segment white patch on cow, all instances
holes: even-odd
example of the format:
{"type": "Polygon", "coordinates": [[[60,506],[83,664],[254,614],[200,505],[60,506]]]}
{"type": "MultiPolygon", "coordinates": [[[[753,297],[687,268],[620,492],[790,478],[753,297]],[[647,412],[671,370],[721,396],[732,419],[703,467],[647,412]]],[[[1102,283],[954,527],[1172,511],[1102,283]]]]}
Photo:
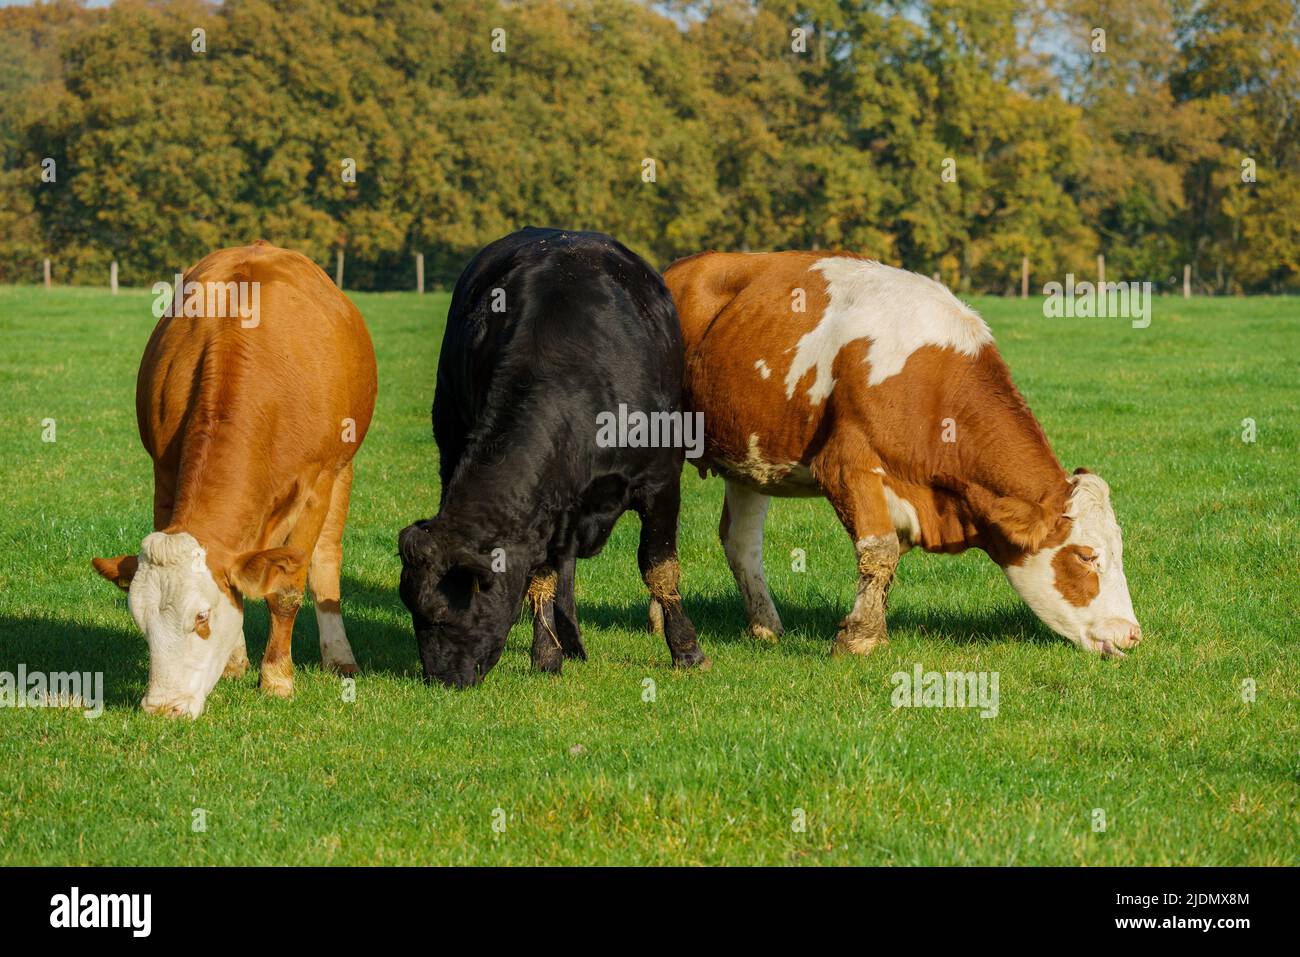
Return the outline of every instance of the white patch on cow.
{"type": "Polygon", "coordinates": [[[825,277],[829,301],[816,327],[802,336],[794,348],[795,355],[785,379],[787,398],[792,398],[801,379],[811,369],[816,373],[808,392],[809,401],[816,406],[830,395],[836,383],[832,376],[833,362],[845,345],[861,339],[871,339],[866,360],[870,366],[867,384],[872,387],[901,372],[908,358],[919,348],[930,344],[972,356],[994,340],[988,328],[978,314],[957,299],[945,286],[926,277],[875,262],[843,257],[827,257],[811,266],[825,277]]]}
{"type": "Polygon", "coordinates": [[[135,620],[147,639],[150,654],[148,690],[141,703],[147,712],[198,717],[211,691],[242,638],[243,614],[218,586],[205,561],[206,551],[190,534],[154,532],[143,540],[137,569],[129,588],[128,605],[135,620]],[[208,614],[209,637],[203,638],[196,631],[196,620],[202,611],[208,614]]]}
{"type": "Polygon", "coordinates": [[[910,501],[900,496],[887,486],[884,487],[884,493],[891,521],[895,528],[899,540],[900,550],[904,552],[921,541],[921,531],[918,513],[910,501]]]}
{"type": "Polygon", "coordinates": [[[338,611],[322,611],[318,602],[315,609],[319,632],[322,666],[326,668],[337,668],[341,666],[356,666],[354,655],[347,639],[342,617],[338,611]]]}
{"type": "Polygon", "coordinates": [[[1070,533],[1063,545],[1041,549],[1029,556],[1020,565],[1003,568],[1007,578],[1022,598],[1048,627],[1086,650],[1108,653],[1137,644],[1131,632],[1138,627],[1123,567],[1122,535],[1111,505],[1108,485],[1097,475],[1085,473],[1070,478],[1074,487],[1065,513],[1072,521],[1070,533]],[[1053,560],[1058,552],[1069,544],[1087,546],[1096,552],[1100,581],[1098,594],[1087,606],[1079,607],[1068,602],[1056,588],[1053,560]]]}
{"type": "Polygon", "coordinates": [[[761,377],[765,380],[771,377],[771,370],[763,359],[758,359],[755,364],[755,368],[759,371],[761,377]]]}

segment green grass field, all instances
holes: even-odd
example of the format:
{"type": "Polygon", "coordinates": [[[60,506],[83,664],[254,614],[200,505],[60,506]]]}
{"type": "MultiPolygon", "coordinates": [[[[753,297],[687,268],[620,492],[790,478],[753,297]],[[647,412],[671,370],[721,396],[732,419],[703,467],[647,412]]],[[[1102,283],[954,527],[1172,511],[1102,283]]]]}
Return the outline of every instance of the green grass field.
{"type": "MultiPolygon", "coordinates": [[[[1065,467],[1089,466],[1109,480],[1125,535],[1127,576],[1147,640],[1122,662],[1087,656],[1041,627],[984,554],[905,556],[890,600],[891,645],[862,660],[831,660],[828,645],[854,591],[852,548],[825,501],[775,501],[767,520],[769,582],[789,633],[775,648],[751,639],[716,534],[723,485],[685,474],[681,545],[684,596],[714,667],[709,673],[673,674],[663,641],[644,632],[646,597],[636,569],[637,518],[625,516],[602,556],[578,565],[578,604],[591,661],[568,663],[559,680],[529,672],[530,627],[521,620],[500,663],[480,688],[458,693],[423,685],[409,619],[397,595],[396,532],[436,509],[436,454],[428,419],[447,296],[355,295],[377,345],[381,388],[373,427],[359,455],[344,561],[344,612],[362,672],[350,703],[339,679],[320,671],[315,618],[304,608],[294,641],[298,694],[290,701],[261,696],[255,675],[219,683],[197,723],[148,717],[137,708],[147,680],[147,649],[119,593],[91,571],[89,558],[134,551],[150,529],[151,469],[136,434],[133,400],[137,361],[153,324],[146,291],[0,289],[0,389],[8,408],[0,435],[5,500],[0,522],[0,671],[103,671],[107,709],[94,721],[71,709],[0,709],[0,864],[575,864],[1295,864],[1300,846],[1298,488],[1300,433],[1300,300],[1157,300],[1148,330],[1117,319],[1043,319],[1037,301],[977,300],[1065,467]],[[1001,712],[891,707],[892,673],[923,669],[998,672],[1001,712]],[[794,548],[806,549],[807,571],[791,570],[794,548]],[[1256,442],[1241,441],[1244,418],[1257,423],[1256,442]],[[56,420],[57,441],[42,442],[44,419],[56,420]]],[[[255,664],[266,641],[265,606],[251,603],[245,630],[255,664]]]]}

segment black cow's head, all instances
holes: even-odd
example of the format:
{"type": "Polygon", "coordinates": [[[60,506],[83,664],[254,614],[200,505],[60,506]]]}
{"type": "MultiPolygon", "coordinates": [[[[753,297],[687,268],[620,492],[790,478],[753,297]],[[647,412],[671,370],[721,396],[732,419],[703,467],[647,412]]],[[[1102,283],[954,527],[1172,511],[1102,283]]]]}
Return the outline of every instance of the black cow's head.
{"type": "Polygon", "coordinates": [[[510,567],[518,563],[507,562],[499,572],[493,569],[491,556],[477,554],[441,520],[435,519],[410,525],[399,534],[399,550],[403,565],[399,594],[411,613],[426,680],[460,688],[478,683],[497,662],[505,646],[509,630],[518,613],[526,581],[526,569],[510,567]]]}

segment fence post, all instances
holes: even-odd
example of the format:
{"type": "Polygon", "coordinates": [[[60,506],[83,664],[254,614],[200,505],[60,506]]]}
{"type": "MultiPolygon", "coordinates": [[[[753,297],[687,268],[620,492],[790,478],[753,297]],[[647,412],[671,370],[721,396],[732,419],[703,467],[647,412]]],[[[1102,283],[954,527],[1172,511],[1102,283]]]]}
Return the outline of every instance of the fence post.
{"type": "Polygon", "coordinates": [[[1186,299],[1191,297],[1191,268],[1190,264],[1185,264],[1183,274],[1183,297],[1186,299]]]}
{"type": "Polygon", "coordinates": [[[118,264],[116,260],[113,260],[110,269],[110,282],[111,294],[115,296],[118,292],[118,264]]]}
{"type": "Polygon", "coordinates": [[[1105,282],[1105,259],[1104,254],[1098,254],[1097,259],[1098,289],[1099,294],[1104,290],[1105,282]]]}
{"type": "Polygon", "coordinates": [[[1028,299],[1029,283],[1029,261],[1027,256],[1022,257],[1021,284],[1021,299],[1028,299]]]}
{"type": "Polygon", "coordinates": [[[416,253],[416,271],[417,289],[418,293],[422,295],[425,291],[424,278],[424,258],[422,253],[416,253]]]}
{"type": "Polygon", "coordinates": [[[336,265],[336,277],[335,275],[336,286],[341,290],[343,287],[344,263],[344,250],[341,248],[337,250],[336,265]]]}
{"type": "Polygon", "coordinates": [[[46,257],[43,262],[44,280],[44,288],[50,291],[52,282],[51,275],[51,262],[50,258],[46,257]]]}

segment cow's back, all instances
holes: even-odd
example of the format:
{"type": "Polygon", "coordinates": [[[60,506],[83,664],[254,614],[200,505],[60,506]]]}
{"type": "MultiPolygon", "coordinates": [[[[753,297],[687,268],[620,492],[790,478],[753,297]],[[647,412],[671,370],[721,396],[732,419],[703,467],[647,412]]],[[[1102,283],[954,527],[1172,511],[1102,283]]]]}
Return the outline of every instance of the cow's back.
{"type": "Polygon", "coordinates": [[[922,470],[947,467],[934,460],[931,438],[954,411],[950,390],[956,382],[988,379],[988,392],[1009,395],[1013,391],[984,322],[937,281],[841,252],[785,252],[754,254],[705,253],[677,262],[664,274],[681,318],[686,350],[685,404],[704,414],[707,425],[706,456],[726,474],[771,487],[774,494],[804,494],[809,490],[803,475],[837,432],[856,432],[880,456],[917,465],[922,470]]]}
{"type": "Polygon", "coordinates": [[[467,266],[455,286],[440,356],[433,415],[444,488],[475,432],[490,433],[498,443],[514,430],[528,433],[527,421],[549,420],[553,431],[590,431],[596,413],[624,406],[671,411],[679,408],[682,377],[682,337],[672,299],[659,273],[620,243],[602,233],[528,227],[486,246],[467,266]]]}
{"type": "MultiPolygon", "coordinates": [[[[314,263],[301,254],[260,242],[247,246],[216,251],[198,262],[184,277],[187,284],[246,284],[245,315],[255,303],[256,314],[246,318],[228,304],[225,316],[164,315],[156,327],[142,359],[137,385],[137,413],[142,441],[157,464],[161,479],[184,468],[187,449],[191,467],[234,467],[237,460],[260,476],[278,476],[345,464],[360,444],[370,423],[377,385],[373,347],[360,312],[314,263]],[[210,462],[210,443],[218,433],[223,463],[210,462]]],[[[170,311],[184,310],[180,301],[170,311]]]]}

